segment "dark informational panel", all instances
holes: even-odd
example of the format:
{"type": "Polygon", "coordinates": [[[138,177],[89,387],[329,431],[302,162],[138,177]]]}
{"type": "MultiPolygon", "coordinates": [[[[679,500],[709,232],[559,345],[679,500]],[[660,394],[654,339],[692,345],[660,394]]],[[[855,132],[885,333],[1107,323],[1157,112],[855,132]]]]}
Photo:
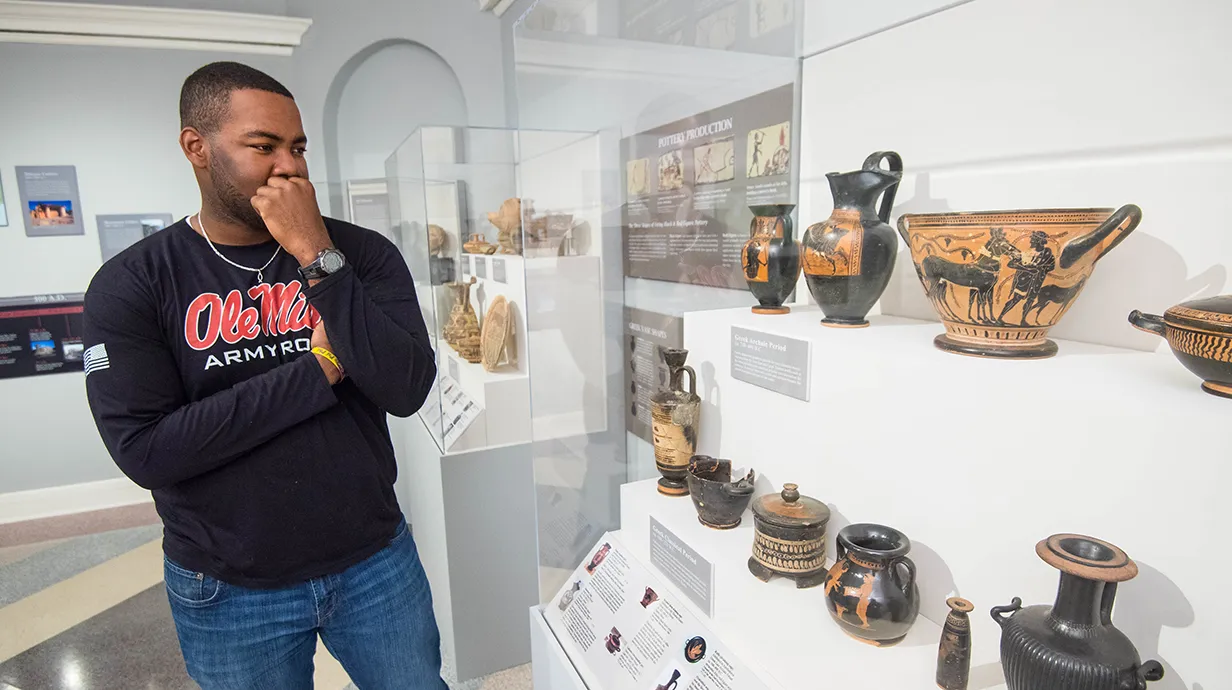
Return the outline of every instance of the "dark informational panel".
{"type": "Polygon", "coordinates": [[[84,294],[57,294],[31,297],[0,298],[0,378],[12,378],[83,370],[82,316],[84,294]]]}
{"type": "Polygon", "coordinates": [[[624,267],[626,276],[736,289],[748,289],[740,269],[740,253],[749,236],[750,205],[791,203],[794,86],[788,85],[621,140],[626,202],[623,206],[624,267]]]}
{"type": "Polygon", "coordinates": [[[667,387],[669,371],[661,355],[661,348],[683,348],[683,320],[679,317],[626,307],[624,313],[625,384],[629,406],[626,412],[626,429],[649,443],[653,443],[650,402],[651,396],[660,389],[667,387]]]}

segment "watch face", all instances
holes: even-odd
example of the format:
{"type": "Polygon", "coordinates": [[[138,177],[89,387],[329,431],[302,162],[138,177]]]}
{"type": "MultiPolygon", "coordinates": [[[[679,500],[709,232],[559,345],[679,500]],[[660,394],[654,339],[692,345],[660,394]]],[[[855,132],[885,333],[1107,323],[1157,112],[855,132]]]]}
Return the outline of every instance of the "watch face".
{"type": "Polygon", "coordinates": [[[331,274],[341,269],[345,264],[345,258],[341,253],[335,250],[326,250],[321,257],[321,265],[324,270],[331,274]]]}

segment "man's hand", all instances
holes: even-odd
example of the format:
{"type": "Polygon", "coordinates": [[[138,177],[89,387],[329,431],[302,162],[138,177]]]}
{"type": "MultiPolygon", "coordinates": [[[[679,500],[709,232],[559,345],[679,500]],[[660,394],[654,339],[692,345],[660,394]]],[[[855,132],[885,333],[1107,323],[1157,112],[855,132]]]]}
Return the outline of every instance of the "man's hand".
{"type": "MultiPolygon", "coordinates": [[[[314,353],[319,365],[321,366],[331,386],[336,384],[343,380],[344,376],[342,372],[333,362],[322,356],[314,353]]],[[[326,332],[324,320],[321,320],[314,329],[311,338],[311,348],[321,347],[333,353],[333,349],[330,345],[326,332]]]]}
{"type": "Polygon", "coordinates": [[[269,179],[266,185],[259,188],[250,202],[262,218],[274,239],[303,266],[313,263],[322,250],[333,247],[315,199],[315,189],[307,179],[298,177],[274,177],[269,179]]]}

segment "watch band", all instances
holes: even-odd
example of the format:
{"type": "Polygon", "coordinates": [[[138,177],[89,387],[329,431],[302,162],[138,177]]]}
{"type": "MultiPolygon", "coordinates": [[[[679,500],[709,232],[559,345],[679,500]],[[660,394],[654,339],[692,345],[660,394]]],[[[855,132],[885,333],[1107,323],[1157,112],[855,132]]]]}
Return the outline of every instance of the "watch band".
{"type": "Polygon", "coordinates": [[[325,279],[345,266],[346,262],[344,255],[335,248],[328,248],[321,251],[315,260],[308,265],[299,269],[301,276],[306,280],[318,280],[325,279]],[[328,268],[327,257],[331,259],[336,265],[332,269],[328,268]]]}
{"type": "Polygon", "coordinates": [[[318,260],[307,266],[298,269],[302,277],[307,280],[315,280],[327,278],[330,274],[321,266],[318,260]]]}

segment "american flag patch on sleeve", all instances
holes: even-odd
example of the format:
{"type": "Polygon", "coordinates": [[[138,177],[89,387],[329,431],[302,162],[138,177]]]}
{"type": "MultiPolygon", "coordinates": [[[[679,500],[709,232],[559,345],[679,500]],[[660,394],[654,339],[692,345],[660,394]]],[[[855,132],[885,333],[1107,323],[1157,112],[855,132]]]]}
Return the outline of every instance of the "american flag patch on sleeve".
{"type": "Polygon", "coordinates": [[[105,345],[101,343],[85,350],[83,357],[84,370],[86,375],[99,371],[107,369],[110,367],[109,357],[105,345]]]}

